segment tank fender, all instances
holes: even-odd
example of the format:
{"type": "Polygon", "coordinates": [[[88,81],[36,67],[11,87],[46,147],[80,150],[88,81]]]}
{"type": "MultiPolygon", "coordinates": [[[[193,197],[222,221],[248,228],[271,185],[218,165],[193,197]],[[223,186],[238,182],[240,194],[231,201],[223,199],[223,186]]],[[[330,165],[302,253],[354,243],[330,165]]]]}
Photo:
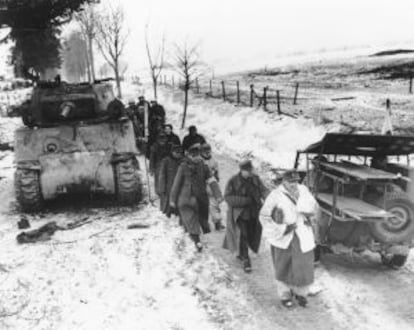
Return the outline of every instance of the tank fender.
{"type": "Polygon", "coordinates": [[[114,153],[111,158],[111,163],[114,164],[118,164],[116,163],[127,161],[131,159],[136,157],[137,154],[132,152],[128,152],[124,153],[114,153]]]}
{"type": "Polygon", "coordinates": [[[41,165],[39,161],[24,161],[22,162],[18,162],[16,167],[19,169],[28,170],[39,171],[42,169],[41,165]]]}

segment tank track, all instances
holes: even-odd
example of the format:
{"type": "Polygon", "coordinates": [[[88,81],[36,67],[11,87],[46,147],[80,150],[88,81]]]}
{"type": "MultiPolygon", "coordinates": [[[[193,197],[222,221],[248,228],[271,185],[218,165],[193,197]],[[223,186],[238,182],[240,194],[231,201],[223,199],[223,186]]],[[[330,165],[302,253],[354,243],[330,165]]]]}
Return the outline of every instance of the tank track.
{"type": "Polygon", "coordinates": [[[138,163],[135,157],[118,162],[114,166],[115,171],[116,187],[116,194],[118,201],[121,205],[134,205],[140,202],[142,198],[142,188],[141,179],[139,173],[139,168],[138,163]]]}
{"type": "Polygon", "coordinates": [[[24,212],[35,212],[40,211],[43,207],[43,199],[41,191],[40,182],[40,176],[38,171],[25,169],[17,169],[15,173],[15,187],[16,197],[21,207],[24,212]]]}

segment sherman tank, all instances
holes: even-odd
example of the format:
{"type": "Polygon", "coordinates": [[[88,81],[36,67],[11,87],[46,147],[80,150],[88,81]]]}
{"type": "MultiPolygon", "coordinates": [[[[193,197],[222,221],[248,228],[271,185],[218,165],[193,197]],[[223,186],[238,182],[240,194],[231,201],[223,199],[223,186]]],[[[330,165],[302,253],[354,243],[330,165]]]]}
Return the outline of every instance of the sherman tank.
{"type": "Polygon", "coordinates": [[[136,157],[137,153],[133,125],[126,115],[123,104],[115,98],[111,82],[101,81],[93,84],[70,84],[62,82],[40,82],[34,87],[31,99],[22,110],[22,118],[25,126],[15,131],[15,160],[16,164],[15,181],[16,198],[24,212],[34,212],[42,209],[46,201],[52,200],[63,194],[103,194],[115,196],[118,203],[124,205],[132,205],[138,203],[142,197],[142,189],[139,163],[136,157]]]}

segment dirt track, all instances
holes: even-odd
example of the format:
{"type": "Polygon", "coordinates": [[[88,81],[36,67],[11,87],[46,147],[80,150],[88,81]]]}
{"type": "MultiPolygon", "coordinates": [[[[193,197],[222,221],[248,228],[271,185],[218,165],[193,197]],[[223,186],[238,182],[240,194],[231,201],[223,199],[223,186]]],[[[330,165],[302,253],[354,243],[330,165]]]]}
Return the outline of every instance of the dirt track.
{"type": "MultiPolygon", "coordinates": [[[[316,278],[315,289],[319,288],[323,290],[315,297],[310,298],[310,306],[306,310],[298,307],[291,311],[287,311],[281,306],[277,297],[269,251],[267,244],[262,244],[261,252],[252,258],[253,274],[244,274],[239,263],[234,256],[221,248],[224,233],[215,232],[207,236],[210,251],[228,264],[239,277],[240,282],[246,286],[251,300],[256,303],[268,319],[268,323],[292,329],[414,329],[414,270],[409,265],[397,271],[386,269],[380,264],[378,255],[348,255],[324,256],[322,263],[316,270],[316,278]]],[[[222,186],[237,170],[237,163],[233,160],[226,156],[217,156],[221,168],[222,186]]]]}

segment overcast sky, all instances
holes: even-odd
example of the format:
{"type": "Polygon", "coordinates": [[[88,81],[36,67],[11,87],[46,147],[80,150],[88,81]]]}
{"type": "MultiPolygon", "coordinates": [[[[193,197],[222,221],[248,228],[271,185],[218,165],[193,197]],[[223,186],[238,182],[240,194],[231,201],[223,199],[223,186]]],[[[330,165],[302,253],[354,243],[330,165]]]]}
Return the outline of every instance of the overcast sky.
{"type": "Polygon", "coordinates": [[[150,23],[154,42],[164,30],[168,40],[172,42],[186,39],[202,41],[203,57],[207,62],[220,63],[218,61],[258,59],[262,56],[266,60],[276,55],[302,51],[314,51],[322,49],[336,49],[345,47],[386,45],[392,43],[412,42],[414,47],[414,0],[237,0],[153,0],[149,1],[135,0],[120,0],[126,11],[131,34],[127,57],[134,61],[133,67],[145,66],[144,40],[144,25],[150,23]]]}
{"type": "MultiPolygon", "coordinates": [[[[169,44],[186,40],[201,41],[203,59],[219,72],[225,68],[229,70],[248,68],[252,66],[277,65],[279,61],[278,56],[286,54],[367,46],[377,46],[390,47],[404,45],[414,48],[414,0],[228,0],[118,0],[125,9],[130,37],[125,59],[129,64],[130,71],[135,71],[145,67],[147,63],[144,40],[145,25],[149,22],[152,42],[156,45],[164,31],[169,44]]],[[[112,4],[117,0],[101,0],[112,4]]]]}

